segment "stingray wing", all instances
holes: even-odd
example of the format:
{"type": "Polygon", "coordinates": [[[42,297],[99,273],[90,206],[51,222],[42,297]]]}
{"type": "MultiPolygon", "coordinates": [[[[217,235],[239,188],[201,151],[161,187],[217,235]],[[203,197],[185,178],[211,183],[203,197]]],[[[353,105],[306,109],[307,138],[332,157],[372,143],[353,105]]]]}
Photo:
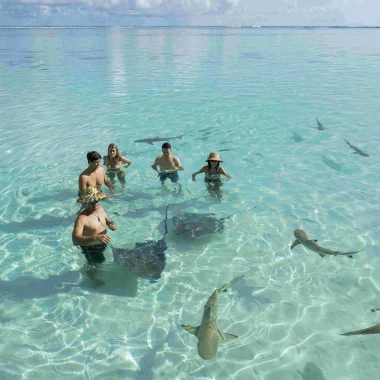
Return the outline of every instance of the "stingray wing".
{"type": "Polygon", "coordinates": [[[158,241],[149,241],[142,243],[136,243],[135,247],[131,249],[125,249],[113,248],[113,253],[115,262],[128,267],[138,277],[150,279],[157,279],[161,277],[161,274],[166,265],[166,260],[165,251],[167,246],[164,238],[158,241]]]}

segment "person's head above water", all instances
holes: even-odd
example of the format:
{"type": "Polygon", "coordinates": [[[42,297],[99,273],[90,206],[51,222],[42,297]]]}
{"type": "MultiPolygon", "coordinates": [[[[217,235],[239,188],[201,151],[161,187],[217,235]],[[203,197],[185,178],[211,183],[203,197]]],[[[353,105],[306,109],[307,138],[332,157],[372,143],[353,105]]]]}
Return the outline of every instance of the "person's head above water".
{"type": "Polygon", "coordinates": [[[218,152],[211,152],[206,160],[206,162],[210,162],[208,161],[215,162],[223,162],[223,161],[220,157],[218,152]]]}
{"type": "Polygon", "coordinates": [[[118,148],[116,144],[111,143],[108,147],[108,156],[109,158],[113,157],[120,158],[120,154],[118,148]]]}
{"type": "Polygon", "coordinates": [[[87,153],[87,157],[88,163],[92,163],[98,160],[100,161],[101,157],[102,158],[100,154],[97,152],[95,151],[91,151],[87,153]]]}
{"type": "Polygon", "coordinates": [[[171,152],[171,145],[167,142],[165,142],[162,146],[162,151],[165,156],[169,156],[171,152]]]}
{"type": "Polygon", "coordinates": [[[206,160],[206,161],[208,164],[209,169],[213,168],[218,169],[221,161],[222,163],[223,161],[220,157],[218,152],[211,152],[206,160]]]}

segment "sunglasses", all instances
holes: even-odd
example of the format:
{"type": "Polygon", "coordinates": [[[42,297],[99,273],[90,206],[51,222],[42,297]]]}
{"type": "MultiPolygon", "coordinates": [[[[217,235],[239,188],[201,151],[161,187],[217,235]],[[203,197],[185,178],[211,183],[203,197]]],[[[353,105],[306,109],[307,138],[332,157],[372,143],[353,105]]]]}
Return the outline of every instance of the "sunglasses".
{"type": "Polygon", "coordinates": [[[216,160],[208,160],[211,162],[219,162],[216,160]]]}
{"type": "Polygon", "coordinates": [[[93,200],[95,201],[90,201],[89,204],[94,205],[100,202],[97,200],[93,200]]]}

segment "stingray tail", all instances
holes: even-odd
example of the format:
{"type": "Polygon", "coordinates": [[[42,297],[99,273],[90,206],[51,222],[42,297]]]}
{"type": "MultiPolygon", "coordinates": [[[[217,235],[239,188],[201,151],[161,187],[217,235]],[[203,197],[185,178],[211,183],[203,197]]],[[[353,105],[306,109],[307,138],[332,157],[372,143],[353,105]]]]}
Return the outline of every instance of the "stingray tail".
{"type": "Polygon", "coordinates": [[[168,211],[169,205],[167,205],[165,213],[165,218],[164,222],[165,228],[164,237],[168,232],[167,220],[168,218],[168,211]]]}
{"type": "Polygon", "coordinates": [[[257,205],[253,207],[249,207],[246,211],[244,211],[233,213],[224,218],[225,219],[227,219],[235,215],[245,213],[251,210],[252,209],[254,209],[260,206],[257,205]]]}

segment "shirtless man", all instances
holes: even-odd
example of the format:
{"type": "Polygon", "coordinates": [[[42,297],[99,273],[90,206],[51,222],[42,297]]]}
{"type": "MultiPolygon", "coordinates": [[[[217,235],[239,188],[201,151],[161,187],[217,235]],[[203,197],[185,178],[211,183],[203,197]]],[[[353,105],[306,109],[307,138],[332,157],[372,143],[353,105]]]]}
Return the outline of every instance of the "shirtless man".
{"type": "Polygon", "coordinates": [[[106,260],[103,253],[111,239],[107,234],[106,227],[107,225],[112,231],[116,231],[116,223],[108,218],[104,210],[99,203],[97,195],[95,195],[88,199],[83,199],[83,203],[87,200],[86,207],[78,216],[75,221],[74,228],[72,234],[72,241],[75,246],[80,246],[89,263],[100,263],[106,260]]]}
{"type": "Polygon", "coordinates": [[[100,166],[101,157],[99,153],[95,151],[87,152],[88,168],[80,174],[78,183],[79,187],[79,197],[89,187],[95,187],[100,191],[103,183],[110,188],[111,194],[114,194],[114,188],[111,182],[107,180],[106,174],[102,166],[100,166]]]}
{"type": "Polygon", "coordinates": [[[178,170],[184,170],[181,164],[179,159],[171,154],[171,145],[167,142],[162,145],[162,151],[163,155],[158,156],[155,160],[154,164],[152,166],[153,169],[159,173],[160,180],[162,183],[168,178],[175,183],[179,180],[178,170]],[[157,166],[159,166],[160,170],[157,169],[157,166]]]}

